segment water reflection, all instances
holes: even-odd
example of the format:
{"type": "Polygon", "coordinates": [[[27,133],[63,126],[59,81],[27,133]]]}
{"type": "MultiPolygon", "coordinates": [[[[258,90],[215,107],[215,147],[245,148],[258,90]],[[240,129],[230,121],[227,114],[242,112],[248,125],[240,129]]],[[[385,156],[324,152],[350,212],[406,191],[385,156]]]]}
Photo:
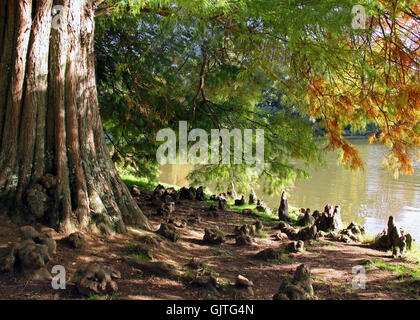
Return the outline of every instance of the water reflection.
{"type": "MultiPolygon", "coordinates": [[[[420,239],[420,162],[415,163],[415,172],[413,176],[402,176],[397,180],[393,179],[392,173],[383,168],[382,160],[387,151],[385,147],[377,145],[369,145],[365,140],[356,140],[352,141],[360,151],[361,155],[365,162],[365,170],[352,172],[339,165],[335,153],[330,153],[327,157],[327,168],[312,170],[310,179],[297,181],[295,186],[288,189],[289,203],[294,206],[307,207],[320,210],[328,203],[342,205],[342,216],[345,223],[352,221],[364,224],[369,233],[376,234],[385,228],[388,216],[393,215],[398,225],[411,233],[416,239],[420,239]]],[[[182,186],[188,185],[187,175],[190,169],[189,165],[168,165],[161,168],[162,173],[160,177],[161,181],[182,186]]],[[[257,195],[271,207],[276,209],[279,205],[280,196],[257,195]]]]}
{"type": "Polygon", "coordinates": [[[343,211],[343,221],[348,222],[352,220],[364,224],[369,233],[378,233],[385,227],[388,217],[392,214],[396,219],[397,224],[412,233],[415,238],[420,239],[420,163],[415,163],[415,174],[411,176],[402,176],[397,180],[393,179],[391,172],[383,169],[382,160],[387,151],[385,147],[377,145],[369,145],[365,140],[354,140],[353,142],[360,151],[361,155],[365,162],[365,171],[352,172],[338,165],[335,154],[328,154],[328,168],[313,172],[311,179],[304,181],[298,181],[291,191],[290,202],[304,207],[321,208],[327,203],[341,204],[343,211]]]}

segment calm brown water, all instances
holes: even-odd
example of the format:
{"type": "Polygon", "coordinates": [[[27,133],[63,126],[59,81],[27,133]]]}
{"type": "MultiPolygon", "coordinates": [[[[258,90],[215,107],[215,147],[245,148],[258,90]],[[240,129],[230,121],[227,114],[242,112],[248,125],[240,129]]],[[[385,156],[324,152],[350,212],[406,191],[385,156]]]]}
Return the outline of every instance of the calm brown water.
{"type": "MultiPolygon", "coordinates": [[[[347,223],[354,221],[364,225],[369,233],[376,234],[386,227],[387,219],[391,214],[395,217],[397,225],[403,228],[412,234],[414,238],[420,241],[420,162],[415,162],[415,172],[413,176],[401,176],[397,181],[392,177],[392,173],[383,168],[382,160],[387,151],[386,147],[375,145],[370,145],[364,140],[353,140],[352,143],[357,146],[365,163],[365,170],[352,172],[339,165],[335,153],[329,153],[327,157],[327,168],[309,170],[311,174],[311,179],[297,181],[294,187],[287,188],[288,192],[289,204],[298,207],[308,207],[313,211],[322,209],[328,203],[341,205],[343,222],[347,223]]],[[[165,165],[161,169],[160,181],[181,186],[188,185],[187,175],[190,169],[190,165],[165,165]]],[[[280,196],[272,196],[258,194],[274,211],[279,207],[280,196]]]]}

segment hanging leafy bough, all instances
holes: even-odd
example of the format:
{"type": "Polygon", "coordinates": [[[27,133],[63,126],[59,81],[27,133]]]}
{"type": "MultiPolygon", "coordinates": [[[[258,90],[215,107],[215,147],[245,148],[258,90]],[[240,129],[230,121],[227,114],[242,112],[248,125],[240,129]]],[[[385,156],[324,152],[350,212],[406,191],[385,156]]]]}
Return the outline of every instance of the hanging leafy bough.
{"type": "MultiPolygon", "coordinates": [[[[323,72],[308,72],[306,101],[313,101],[308,106],[308,113],[315,117],[322,117],[328,130],[329,149],[340,149],[342,153],[341,160],[353,169],[364,166],[357,150],[343,138],[342,134],[344,126],[351,125],[353,129],[364,129],[369,122],[374,122],[379,130],[369,136],[369,143],[381,143],[391,150],[384,160],[387,167],[394,171],[394,176],[398,177],[400,173],[413,174],[413,157],[419,159],[420,131],[419,41],[420,37],[419,23],[419,5],[409,1],[377,1],[364,6],[370,16],[365,30],[357,30],[337,43],[343,49],[336,55],[321,58],[328,63],[313,63],[311,67],[316,66],[323,72]]],[[[328,33],[323,34],[328,37],[328,33]]]]}

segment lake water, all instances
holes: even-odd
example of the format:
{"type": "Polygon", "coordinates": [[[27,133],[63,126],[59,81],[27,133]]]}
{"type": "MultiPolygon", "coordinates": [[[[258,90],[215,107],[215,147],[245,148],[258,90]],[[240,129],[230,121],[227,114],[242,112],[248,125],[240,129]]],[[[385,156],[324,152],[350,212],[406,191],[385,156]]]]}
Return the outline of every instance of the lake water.
{"type": "MultiPolygon", "coordinates": [[[[387,151],[385,147],[378,145],[370,145],[364,140],[355,140],[351,142],[357,146],[365,163],[365,169],[357,171],[348,170],[338,164],[336,154],[332,152],[327,155],[327,167],[309,170],[312,178],[305,180],[298,180],[293,187],[287,188],[289,204],[296,207],[303,207],[321,211],[327,203],[342,206],[342,218],[345,224],[354,221],[365,226],[368,233],[376,234],[385,229],[389,215],[394,216],[397,225],[411,233],[416,240],[420,241],[420,162],[414,162],[415,172],[412,176],[402,176],[397,180],[392,177],[392,173],[383,168],[382,160],[387,151]]],[[[188,181],[186,177],[190,170],[190,165],[165,165],[161,169],[160,181],[181,186],[188,186],[188,181]]],[[[262,199],[276,212],[280,202],[280,195],[271,196],[260,194],[257,196],[262,199]]]]}

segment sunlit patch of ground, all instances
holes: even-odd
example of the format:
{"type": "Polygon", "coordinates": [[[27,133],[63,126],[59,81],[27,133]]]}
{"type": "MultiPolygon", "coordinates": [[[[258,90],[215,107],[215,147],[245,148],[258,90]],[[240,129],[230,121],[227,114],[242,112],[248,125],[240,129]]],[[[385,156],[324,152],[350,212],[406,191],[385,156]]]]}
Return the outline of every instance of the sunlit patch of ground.
{"type": "MultiPolygon", "coordinates": [[[[179,228],[181,236],[177,243],[170,242],[154,232],[141,230],[130,226],[127,234],[109,237],[92,235],[86,235],[87,245],[80,249],[71,249],[59,244],[57,250],[50,263],[50,267],[57,264],[65,266],[69,280],[66,290],[53,290],[50,283],[29,281],[13,278],[6,274],[0,274],[0,299],[187,299],[231,299],[233,296],[229,290],[229,283],[233,283],[239,273],[254,282],[254,299],[271,299],[284,279],[292,277],[295,269],[303,262],[311,268],[315,293],[321,299],[418,299],[420,290],[414,290],[418,285],[409,274],[405,275],[406,270],[418,268],[416,264],[405,261],[394,260],[386,253],[370,249],[363,245],[338,243],[321,240],[306,244],[303,254],[285,255],[280,261],[270,262],[257,260],[254,255],[265,248],[280,248],[286,245],[288,241],[274,241],[269,237],[278,231],[269,226],[264,229],[266,237],[256,239],[252,246],[236,247],[234,237],[228,237],[226,242],[220,245],[210,245],[203,242],[204,229],[217,227],[227,235],[233,234],[234,227],[247,223],[253,223],[255,219],[244,216],[237,212],[222,212],[217,218],[208,216],[207,205],[203,206],[201,202],[189,202],[188,204],[176,206],[175,219],[185,219],[193,212],[200,212],[203,222],[191,224],[184,228],[179,228]],[[208,269],[217,274],[221,284],[217,292],[211,292],[206,289],[192,286],[180,277],[175,279],[148,275],[129,265],[125,260],[131,256],[126,247],[130,243],[136,243],[147,237],[155,239],[157,245],[150,245],[153,261],[161,261],[170,265],[182,274],[192,271],[186,266],[192,257],[200,259],[208,269]],[[117,280],[119,293],[103,297],[92,296],[86,297],[79,295],[72,281],[72,276],[80,264],[97,262],[112,266],[121,272],[122,278],[117,280]],[[366,265],[366,289],[353,289],[352,284],[354,277],[352,268],[367,261],[374,262],[366,265]],[[394,265],[403,265],[408,269],[395,269],[394,265]]],[[[0,250],[7,251],[8,246],[18,241],[18,227],[3,219],[0,224],[0,250]]],[[[151,222],[154,230],[158,229],[164,218],[153,216],[151,222]]],[[[152,207],[145,205],[147,210],[154,211],[152,207]]]]}

